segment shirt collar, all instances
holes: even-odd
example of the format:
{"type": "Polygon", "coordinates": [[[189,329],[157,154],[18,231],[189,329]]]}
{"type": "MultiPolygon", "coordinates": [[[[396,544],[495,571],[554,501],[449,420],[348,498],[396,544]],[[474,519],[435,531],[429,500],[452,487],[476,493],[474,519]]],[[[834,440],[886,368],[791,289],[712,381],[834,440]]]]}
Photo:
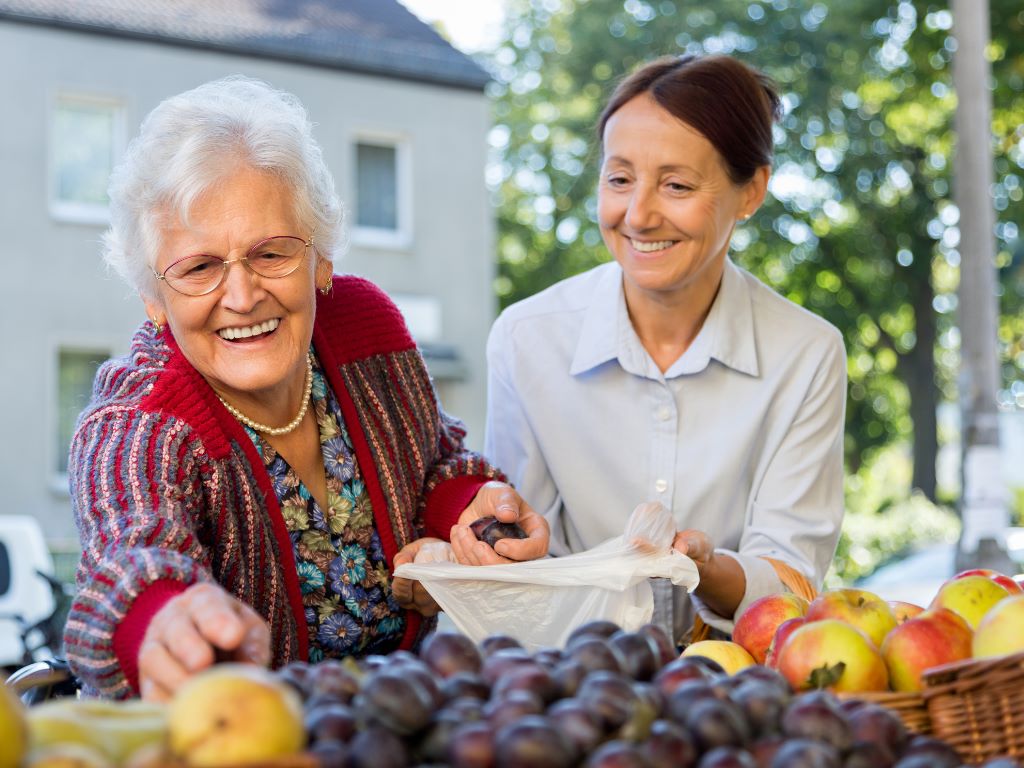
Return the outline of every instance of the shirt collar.
{"type": "MultiPolygon", "coordinates": [[[[712,358],[740,372],[753,376],[759,375],[751,291],[741,271],[727,258],[724,266],[722,284],[702,329],[687,352],[665,373],[666,378],[686,373],[694,373],[704,369],[712,358]]],[[[570,371],[570,375],[577,375],[616,358],[626,371],[642,375],[650,375],[653,363],[643,349],[629,320],[622,284],[622,272],[618,264],[613,262],[604,266],[585,314],[570,371]],[[615,311],[609,312],[607,307],[614,307],[615,311]]]]}

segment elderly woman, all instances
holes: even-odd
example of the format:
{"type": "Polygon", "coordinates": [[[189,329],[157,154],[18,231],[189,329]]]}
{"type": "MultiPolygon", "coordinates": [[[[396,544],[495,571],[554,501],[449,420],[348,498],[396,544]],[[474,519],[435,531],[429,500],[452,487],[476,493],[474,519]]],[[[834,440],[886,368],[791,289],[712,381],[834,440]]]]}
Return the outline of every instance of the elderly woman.
{"type": "Polygon", "coordinates": [[[87,688],[104,696],[166,698],[194,673],[222,659],[274,664],[411,648],[429,627],[436,607],[419,585],[390,575],[432,537],[449,539],[460,563],[479,564],[535,558],[547,552],[547,526],[485,460],[463,448],[463,426],[440,411],[425,365],[397,309],[376,286],[355,277],[333,277],[332,259],[342,250],[342,209],[304,109],[294,98],[255,81],[236,77],[210,83],[165,101],[149,115],[111,181],[111,225],[105,240],[107,261],[142,297],[149,319],[136,331],[129,356],[103,365],[71,446],[71,496],[83,546],[76,597],[64,638],[70,666],[87,688]],[[487,514],[521,524],[529,538],[499,542],[495,551],[472,535],[467,524],[487,514]]]}
{"type": "Polygon", "coordinates": [[[656,592],[656,617],[680,639],[692,623],[694,606],[707,624],[731,632],[733,618],[759,597],[789,589],[808,595],[820,584],[833,556],[843,514],[843,433],[846,377],[844,344],[838,330],[777,294],[729,260],[729,245],[735,227],[756,212],[767,194],[779,97],[770,81],[754,69],[729,56],[685,57],[654,60],[622,81],[600,116],[597,134],[602,147],[597,210],[598,224],[612,261],[508,308],[495,324],[488,344],[489,382],[486,453],[503,467],[522,494],[551,520],[553,552],[582,550],[622,531],[628,514],[640,500],[659,500],[675,514],[678,531],[674,545],[694,558],[701,576],[693,601],[681,590],[656,592]]]}

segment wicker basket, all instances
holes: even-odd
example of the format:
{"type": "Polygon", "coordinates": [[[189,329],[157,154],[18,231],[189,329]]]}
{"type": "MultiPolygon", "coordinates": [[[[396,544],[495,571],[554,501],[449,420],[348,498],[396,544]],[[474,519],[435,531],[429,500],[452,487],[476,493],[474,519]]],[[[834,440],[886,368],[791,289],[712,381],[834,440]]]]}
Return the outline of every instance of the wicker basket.
{"type": "Polygon", "coordinates": [[[860,692],[841,694],[842,699],[855,699],[881,705],[898,715],[906,727],[915,734],[930,735],[932,731],[931,721],[922,696],[920,692],[860,692]]]}
{"type": "Polygon", "coordinates": [[[1024,652],[998,658],[961,661],[929,670],[924,674],[925,688],[923,694],[934,734],[952,745],[966,762],[976,764],[998,756],[1024,757],[1024,652]]]}

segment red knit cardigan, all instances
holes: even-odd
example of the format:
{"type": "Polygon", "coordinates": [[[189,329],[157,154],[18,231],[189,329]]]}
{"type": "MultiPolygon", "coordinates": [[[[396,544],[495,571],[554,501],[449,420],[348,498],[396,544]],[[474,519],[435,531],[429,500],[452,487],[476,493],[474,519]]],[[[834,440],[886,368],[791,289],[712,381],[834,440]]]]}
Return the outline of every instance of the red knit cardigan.
{"type": "MultiPolygon", "coordinates": [[[[270,624],[273,667],[308,656],[307,629],[291,543],[267,472],[249,437],[183,355],[168,329],[158,335],[148,322],[137,331],[128,357],[106,363],[98,372],[91,404],[81,417],[72,444],[69,471],[73,507],[83,547],[77,578],[78,591],[65,630],[66,653],[72,669],[89,693],[125,698],[138,691],[137,653],[150,619],[174,596],[200,581],[215,581],[259,612],[270,624]]],[[[447,539],[450,528],[484,482],[503,476],[480,457],[463,448],[464,428],[440,409],[427,370],[397,308],[380,289],[363,279],[336,276],[331,296],[319,296],[312,342],[329,383],[339,401],[372,504],[376,527],[390,567],[399,548],[423,535],[447,539]]],[[[403,648],[413,647],[428,627],[417,612],[407,612],[403,648]]]]}

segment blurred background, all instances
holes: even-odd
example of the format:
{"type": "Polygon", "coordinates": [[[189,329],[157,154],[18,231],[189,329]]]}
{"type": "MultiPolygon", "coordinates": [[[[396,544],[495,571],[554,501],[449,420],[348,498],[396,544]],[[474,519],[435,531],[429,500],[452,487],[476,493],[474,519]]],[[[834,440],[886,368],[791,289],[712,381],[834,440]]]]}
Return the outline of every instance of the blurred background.
{"type": "MultiPolygon", "coordinates": [[[[351,249],[335,270],[362,274],[384,287],[398,302],[423,350],[445,408],[467,421],[470,446],[481,446],[485,397],[484,342],[499,308],[607,259],[595,222],[596,114],[615,83],[639,63],[662,54],[733,53],[776,79],[785,99],[770,200],[733,238],[733,259],[787,297],[836,324],[845,336],[850,382],[846,424],[847,521],[829,582],[901,585],[939,578],[987,556],[1008,569],[1024,557],[1024,239],[1024,8],[1019,0],[898,1],[713,0],[0,0],[0,158],[6,183],[0,189],[4,268],[0,306],[0,486],[5,490],[1,516],[32,518],[42,533],[42,547],[17,547],[29,533],[0,534],[0,618],[26,550],[60,581],[71,582],[78,549],[67,490],[66,449],[98,363],[124,351],[143,307],[102,265],[98,243],[106,224],[106,177],[146,113],[164,98],[224,74],[244,73],[296,94],[308,109],[348,210],[351,249]],[[970,135],[983,153],[983,193],[964,197],[962,148],[970,135]],[[982,132],[970,134],[962,108],[967,96],[984,100],[967,114],[984,120],[982,132]],[[954,64],[970,54],[985,66],[971,81],[954,64]],[[968,21],[978,22],[982,38],[961,35],[968,21]]],[[[39,614],[54,591],[41,579],[32,588],[39,614]]]]}

